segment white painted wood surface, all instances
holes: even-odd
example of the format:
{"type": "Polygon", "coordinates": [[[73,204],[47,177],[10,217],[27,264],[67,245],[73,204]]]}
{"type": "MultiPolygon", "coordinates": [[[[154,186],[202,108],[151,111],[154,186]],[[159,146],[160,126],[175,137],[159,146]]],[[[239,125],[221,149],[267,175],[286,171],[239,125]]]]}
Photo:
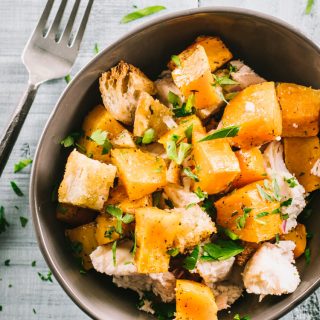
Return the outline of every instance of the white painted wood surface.
{"type": "MultiPolygon", "coordinates": [[[[30,217],[30,212],[28,204],[28,189],[30,168],[13,175],[13,166],[23,155],[22,146],[29,143],[31,154],[33,156],[42,129],[60,94],[66,85],[64,79],[42,84],[13,152],[6,169],[0,180],[0,204],[5,207],[6,216],[11,226],[6,232],[0,235],[0,305],[4,308],[0,312],[0,319],[12,320],[47,319],[89,319],[86,315],[72,302],[60,287],[54,279],[52,283],[41,281],[36,272],[46,273],[48,269],[38,248],[30,217]],[[13,192],[9,184],[10,180],[15,180],[24,193],[25,197],[17,197],[13,192]],[[19,220],[20,216],[28,217],[29,221],[26,227],[22,228],[19,220]],[[5,266],[4,261],[10,258],[10,266],[5,266]],[[38,261],[35,267],[30,266],[33,260],[38,261]]],[[[92,58],[95,42],[102,48],[110,44],[127,31],[153,17],[149,17],[124,25],[119,24],[121,17],[132,10],[134,4],[140,8],[150,5],[164,5],[168,9],[156,15],[188,8],[193,8],[199,6],[233,6],[256,10],[276,16],[285,20],[303,31],[320,45],[320,0],[315,0],[315,5],[310,15],[304,15],[307,0],[168,0],[114,0],[110,1],[96,0],[91,15],[79,56],[71,74],[75,73],[92,58]]],[[[35,0],[0,0],[0,129],[4,128],[27,82],[27,73],[20,59],[21,52],[42,11],[45,1],[35,0]]],[[[293,311],[283,318],[284,320],[301,319],[311,320],[320,319],[320,309],[319,305],[320,291],[319,290],[293,311]]]]}

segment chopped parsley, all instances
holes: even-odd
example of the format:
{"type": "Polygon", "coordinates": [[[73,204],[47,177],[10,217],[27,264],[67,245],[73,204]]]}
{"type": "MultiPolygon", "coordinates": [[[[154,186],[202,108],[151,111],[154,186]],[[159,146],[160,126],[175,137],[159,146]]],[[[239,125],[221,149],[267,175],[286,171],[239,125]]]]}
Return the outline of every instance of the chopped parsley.
{"type": "Polygon", "coordinates": [[[244,207],[243,210],[243,214],[241,216],[237,217],[235,221],[236,223],[236,225],[238,229],[242,229],[244,228],[246,223],[246,219],[248,218],[249,214],[252,210],[252,208],[250,208],[244,207]]]}
{"type": "Polygon", "coordinates": [[[221,86],[228,85],[232,85],[237,84],[239,83],[235,81],[231,79],[230,80],[230,75],[218,76],[214,74],[212,74],[214,81],[213,86],[219,85],[221,86]]]}
{"type": "Polygon", "coordinates": [[[18,162],[19,163],[14,164],[14,173],[16,173],[20,171],[32,163],[33,160],[29,158],[25,159],[23,159],[18,162]]]}
{"type": "Polygon", "coordinates": [[[284,181],[288,184],[290,188],[293,188],[297,186],[298,185],[297,180],[293,177],[288,179],[284,178],[284,181]]]}
{"type": "Polygon", "coordinates": [[[142,138],[142,143],[145,144],[149,144],[153,142],[155,138],[155,130],[152,128],[147,129],[144,133],[144,134],[142,138]]]}
{"type": "Polygon", "coordinates": [[[34,267],[36,266],[36,261],[32,261],[31,266],[34,267]]]}
{"type": "Polygon", "coordinates": [[[195,106],[194,108],[195,101],[195,97],[194,93],[193,93],[189,95],[186,103],[181,104],[181,102],[178,96],[176,96],[173,92],[169,91],[168,98],[169,102],[172,103],[173,107],[172,111],[174,112],[175,117],[184,117],[195,113],[195,106]]]}
{"type": "Polygon", "coordinates": [[[166,151],[168,158],[174,161],[178,164],[181,165],[184,160],[189,154],[191,150],[191,144],[190,144],[183,142],[180,143],[178,149],[176,143],[172,138],[171,140],[167,142],[166,147],[166,151]]]}
{"type": "Polygon", "coordinates": [[[113,265],[116,266],[116,253],[117,245],[117,241],[114,241],[112,247],[112,253],[113,261],[113,265]]]}
{"type": "Polygon", "coordinates": [[[219,261],[228,259],[242,252],[244,249],[241,245],[234,241],[230,240],[225,240],[219,239],[214,243],[208,243],[203,246],[203,248],[204,252],[202,258],[200,259],[208,261],[217,260],[219,261]]]}
{"type": "Polygon", "coordinates": [[[266,191],[261,185],[257,184],[256,185],[257,189],[262,199],[267,200],[265,201],[273,202],[274,200],[274,198],[266,192],[266,191]]]}
{"type": "Polygon", "coordinates": [[[121,19],[120,23],[123,24],[139,19],[156,13],[162,10],[166,9],[166,7],[158,5],[154,6],[150,6],[139,10],[137,10],[126,15],[121,19]]]}
{"type": "Polygon", "coordinates": [[[67,84],[71,81],[71,77],[70,74],[67,74],[64,78],[67,84]]]}
{"type": "Polygon", "coordinates": [[[179,249],[177,248],[172,248],[173,249],[169,249],[167,252],[170,256],[174,257],[178,255],[179,253],[179,249]]]}
{"type": "Polygon", "coordinates": [[[34,308],[32,309],[34,314],[36,314],[36,310],[34,308]]]}
{"type": "Polygon", "coordinates": [[[193,180],[197,182],[199,182],[199,180],[198,176],[193,173],[189,167],[187,167],[183,169],[183,173],[187,176],[193,180]]]}
{"type": "Polygon", "coordinates": [[[241,316],[238,314],[236,314],[233,319],[236,320],[251,320],[251,319],[248,315],[242,316],[241,316]]]}
{"type": "Polygon", "coordinates": [[[70,241],[70,248],[73,254],[78,255],[82,252],[83,248],[83,246],[81,242],[76,241],[72,241],[71,243],[70,241]]]}
{"type": "Polygon", "coordinates": [[[4,207],[2,206],[0,206],[0,234],[6,231],[7,227],[9,227],[9,224],[5,217],[4,207]]]}
{"type": "Polygon", "coordinates": [[[237,136],[240,129],[240,126],[234,125],[236,126],[231,126],[227,127],[217,130],[213,133],[208,135],[200,140],[198,141],[201,142],[206,141],[223,138],[229,137],[233,137],[237,136]]]}
{"type": "Polygon", "coordinates": [[[278,244],[280,240],[280,237],[278,233],[275,235],[275,240],[277,245],[278,244]]]}
{"type": "Polygon", "coordinates": [[[122,223],[128,224],[134,221],[134,216],[128,213],[123,216],[123,212],[119,207],[112,205],[108,205],[106,208],[106,212],[113,216],[117,219],[117,224],[115,228],[116,232],[120,235],[122,234],[122,223]]]}
{"type": "Polygon", "coordinates": [[[113,234],[116,233],[117,233],[116,228],[113,226],[109,227],[106,231],[105,230],[104,237],[110,239],[110,241],[113,237],[113,234]]]}
{"type": "Polygon", "coordinates": [[[262,212],[258,214],[254,217],[257,218],[261,218],[266,216],[269,215],[269,212],[262,212]]]}
{"type": "Polygon", "coordinates": [[[137,238],[135,233],[134,232],[133,237],[134,243],[132,248],[131,251],[131,252],[134,257],[137,249],[137,241],[136,237],[137,238]]]}
{"type": "Polygon", "coordinates": [[[22,227],[24,228],[28,222],[28,219],[22,216],[20,216],[20,222],[22,227]]]}
{"type": "Polygon", "coordinates": [[[292,198],[288,198],[288,199],[282,202],[281,202],[280,206],[283,207],[287,207],[291,205],[293,200],[292,198]]]}
{"type": "Polygon", "coordinates": [[[173,105],[173,108],[176,108],[180,106],[181,105],[181,101],[178,95],[177,95],[171,91],[169,91],[167,99],[169,100],[167,101],[173,105]]]}
{"type": "Polygon", "coordinates": [[[98,54],[100,50],[99,51],[99,47],[98,43],[95,43],[94,48],[94,53],[97,54],[98,54]]]}
{"type": "Polygon", "coordinates": [[[4,261],[4,265],[7,266],[11,265],[10,264],[10,261],[12,260],[8,259],[4,261]]]}
{"type": "Polygon", "coordinates": [[[188,143],[191,143],[192,137],[193,128],[193,124],[191,124],[185,131],[185,133],[184,131],[186,137],[188,141],[188,143]]]}
{"type": "Polygon", "coordinates": [[[280,188],[278,183],[276,179],[274,178],[272,182],[274,195],[275,200],[280,201],[281,199],[280,188]]]}
{"type": "Polygon", "coordinates": [[[200,246],[198,245],[197,245],[190,254],[190,255],[185,258],[183,263],[183,267],[188,270],[193,270],[195,267],[197,263],[199,255],[200,250],[200,246]]]}
{"type": "Polygon", "coordinates": [[[17,185],[15,182],[16,181],[10,181],[11,186],[16,195],[20,197],[25,195],[23,193],[21,190],[17,185]]]}
{"type": "Polygon", "coordinates": [[[41,280],[46,282],[48,281],[52,283],[53,282],[52,277],[52,272],[50,271],[48,271],[47,275],[44,275],[39,272],[38,271],[38,276],[39,276],[41,280]]]}
{"type": "Polygon", "coordinates": [[[208,196],[207,192],[202,191],[200,187],[198,186],[194,193],[198,196],[199,199],[203,200],[208,198],[208,196]]]}
{"type": "Polygon", "coordinates": [[[108,134],[107,132],[100,129],[99,129],[95,131],[94,131],[89,138],[97,144],[97,145],[102,146],[102,155],[109,153],[112,147],[112,145],[108,138],[107,139],[108,134]]]}
{"type": "Polygon", "coordinates": [[[179,56],[177,55],[172,55],[171,57],[171,61],[178,67],[182,66],[181,65],[181,62],[179,56]]]}
{"type": "Polygon", "coordinates": [[[310,14],[314,5],[314,0],[308,0],[305,10],[305,14],[310,14]]]}
{"type": "Polygon", "coordinates": [[[305,254],[304,252],[305,256],[306,264],[309,265],[311,260],[311,253],[310,248],[308,248],[305,250],[305,254]]]}
{"type": "Polygon", "coordinates": [[[240,237],[229,229],[227,228],[221,228],[224,234],[232,240],[238,240],[239,238],[240,237]]]}
{"type": "Polygon", "coordinates": [[[82,133],[78,132],[74,132],[72,133],[71,133],[66,137],[62,140],[61,140],[60,144],[64,146],[66,148],[73,146],[75,146],[75,140],[76,140],[82,136],[82,133]]]}

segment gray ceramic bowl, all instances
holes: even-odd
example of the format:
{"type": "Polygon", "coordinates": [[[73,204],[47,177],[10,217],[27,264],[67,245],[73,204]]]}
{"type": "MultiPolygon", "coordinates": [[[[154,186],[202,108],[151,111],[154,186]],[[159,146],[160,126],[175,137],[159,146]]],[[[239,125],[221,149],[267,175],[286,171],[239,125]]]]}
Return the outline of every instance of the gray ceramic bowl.
{"type": "MultiPolygon", "coordinates": [[[[49,266],[56,278],[75,303],[90,316],[96,319],[125,320],[134,319],[149,319],[148,315],[137,312],[135,305],[136,297],[131,292],[115,288],[108,277],[92,272],[85,276],[81,275],[74,261],[67,251],[63,228],[55,218],[55,207],[50,198],[54,184],[61,178],[67,154],[59,144],[60,140],[72,131],[80,127],[83,118],[90,108],[99,102],[98,79],[101,73],[115,65],[121,58],[141,68],[149,77],[154,78],[163,70],[171,54],[176,53],[183,49],[200,34],[219,35],[235,55],[244,60],[265,78],[280,81],[288,81],[320,88],[320,51],[317,46],[292,27],[276,19],[261,14],[237,9],[215,8],[205,8],[176,13],[158,18],[128,34],[96,56],[88,65],[81,70],[66,89],[59,100],[44,130],[38,146],[32,172],[30,200],[34,224],[40,247],[49,266]]],[[[268,297],[259,304],[256,296],[247,295],[233,306],[231,314],[222,313],[220,319],[232,319],[235,313],[248,314],[254,319],[276,319],[290,310],[316,289],[319,284],[320,272],[320,256],[316,254],[320,245],[320,226],[316,213],[308,221],[309,230],[315,235],[311,243],[312,256],[310,265],[306,267],[302,258],[298,263],[301,274],[302,282],[294,294],[281,297],[268,297]]]]}

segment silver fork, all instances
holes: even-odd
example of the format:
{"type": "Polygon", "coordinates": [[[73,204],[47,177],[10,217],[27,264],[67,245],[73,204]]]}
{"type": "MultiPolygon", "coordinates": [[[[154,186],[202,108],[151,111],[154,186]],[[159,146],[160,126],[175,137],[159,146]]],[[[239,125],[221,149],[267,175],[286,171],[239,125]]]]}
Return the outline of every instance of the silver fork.
{"type": "Polygon", "coordinates": [[[69,73],[79,51],[80,45],[87,23],[91,9],[94,0],[88,0],[86,8],[79,27],[71,43],[70,41],[72,30],[81,0],[75,0],[71,13],[64,30],[61,36],[58,35],[58,31],[62,17],[66,7],[68,0],[62,0],[52,23],[47,32],[45,32],[45,27],[51,10],[55,0],[48,0],[40,19],[35,29],[25,47],[22,54],[22,60],[29,73],[28,87],[19,102],[8,125],[5,130],[0,140],[0,176],[1,176],[10,154],[35,97],[38,88],[40,84],[46,81],[63,77],[69,73]]]}

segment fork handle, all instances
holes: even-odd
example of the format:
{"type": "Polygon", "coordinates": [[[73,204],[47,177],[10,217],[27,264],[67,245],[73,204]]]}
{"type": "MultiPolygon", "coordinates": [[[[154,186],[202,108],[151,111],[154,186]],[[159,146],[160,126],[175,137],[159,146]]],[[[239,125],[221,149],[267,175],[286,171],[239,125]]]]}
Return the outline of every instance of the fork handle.
{"type": "Polygon", "coordinates": [[[38,87],[38,85],[33,84],[29,82],[26,90],[22,96],[12,116],[10,121],[1,137],[0,144],[0,176],[1,176],[12,150],[15,143],[29,111],[36,94],[38,87]]]}

